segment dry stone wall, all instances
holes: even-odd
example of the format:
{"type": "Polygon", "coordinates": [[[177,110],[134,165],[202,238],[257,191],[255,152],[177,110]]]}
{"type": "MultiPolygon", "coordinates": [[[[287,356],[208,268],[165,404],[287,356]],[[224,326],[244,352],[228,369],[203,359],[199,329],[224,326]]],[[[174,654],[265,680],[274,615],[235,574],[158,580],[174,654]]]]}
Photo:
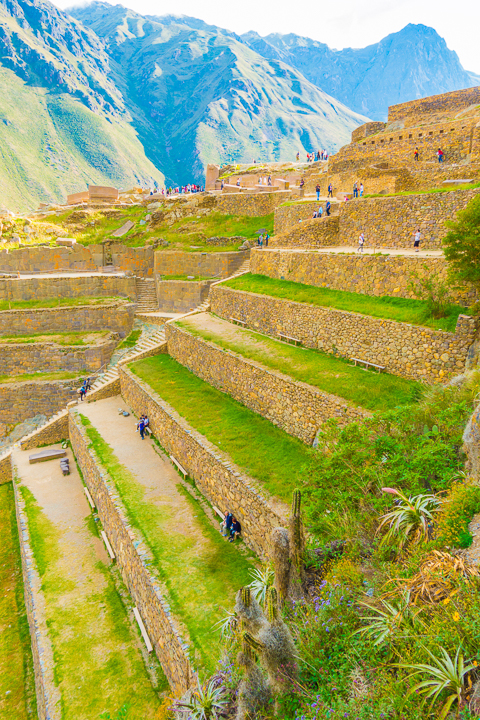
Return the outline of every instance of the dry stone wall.
{"type": "MultiPolygon", "coordinates": [[[[296,225],[300,222],[312,219],[314,211],[317,211],[321,204],[325,213],[325,201],[309,200],[311,201],[304,201],[283,205],[276,208],[274,216],[274,234],[283,233],[296,225]]],[[[334,204],[331,210],[332,214],[338,214],[338,205],[334,204]]]]}
{"type": "Polygon", "coordinates": [[[157,277],[156,286],[159,311],[170,313],[183,313],[192,310],[202,303],[208,298],[209,290],[212,281],[203,281],[199,282],[184,280],[162,280],[157,277]]]}
{"type": "Polygon", "coordinates": [[[137,296],[135,278],[115,275],[87,275],[78,277],[71,277],[65,276],[61,277],[17,278],[0,278],[0,300],[11,301],[25,301],[34,299],[69,298],[88,296],[99,297],[111,297],[120,296],[135,301],[137,296]]]}
{"type": "Polygon", "coordinates": [[[8,425],[14,425],[41,413],[49,418],[61,409],[65,408],[68,402],[77,398],[77,391],[80,382],[78,378],[69,380],[47,381],[29,381],[18,383],[0,383],[0,421],[8,425]]]}
{"type": "Polygon", "coordinates": [[[254,217],[267,215],[273,213],[275,208],[292,197],[291,191],[277,191],[269,193],[258,193],[254,194],[236,193],[221,194],[216,196],[216,211],[222,214],[254,217]]]}
{"type": "Polygon", "coordinates": [[[106,471],[102,467],[90,443],[78,416],[73,410],[69,415],[69,432],[72,448],[86,484],[94,501],[99,516],[115,555],[124,580],[139,611],[151,641],[172,689],[175,694],[182,695],[193,683],[193,673],[188,654],[188,647],[182,638],[171,615],[169,607],[162,595],[159,583],[146,566],[147,554],[136,546],[137,534],[128,521],[126,512],[121,502],[114,483],[106,471]]]}
{"type": "Polygon", "coordinates": [[[341,355],[347,358],[357,358],[385,367],[388,372],[405,377],[430,383],[442,382],[464,371],[467,358],[476,333],[476,326],[473,318],[460,315],[455,333],[451,333],[389,320],[256,294],[237,291],[219,284],[211,290],[211,311],[228,320],[232,315],[244,321],[248,326],[277,338],[279,332],[298,338],[305,346],[341,355]]]}
{"type": "Polygon", "coordinates": [[[341,427],[351,422],[366,417],[369,413],[338,397],[276,371],[229,351],[225,351],[214,344],[206,341],[173,324],[166,325],[168,353],[175,359],[209,384],[230,395],[255,412],[261,415],[291,435],[299,438],[308,444],[312,443],[319,428],[325,422],[330,419],[336,419],[341,427]]]}
{"type": "Polygon", "coordinates": [[[311,219],[299,222],[282,234],[276,235],[270,240],[270,247],[323,247],[336,246],[343,244],[339,234],[339,216],[333,216],[311,219]]]}
{"type": "Polygon", "coordinates": [[[28,343],[23,344],[11,343],[0,343],[0,366],[2,375],[13,376],[38,372],[55,372],[60,371],[83,372],[95,372],[109,361],[117,344],[117,340],[108,340],[98,345],[85,347],[57,345],[53,343],[28,343]]]}
{"type": "Polygon", "coordinates": [[[408,118],[414,118],[415,122],[419,117],[430,114],[450,112],[458,112],[471,106],[480,104],[480,86],[445,93],[403,103],[394,105],[388,108],[388,122],[404,120],[408,118]]]}
{"type": "Polygon", "coordinates": [[[12,481],[13,477],[12,461],[11,452],[8,453],[0,457],[0,485],[12,481]]]}
{"type": "Polygon", "coordinates": [[[228,509],[240,520],[242,527],[242,536],[246,544],[260,556],[266,558],[270,553],[270,535],[274,528],[286,525],[288,510],[283,503],[267,495],[254,479],[243,473],[241,469],[234,464],[229,457],[194,429],[147,384],[142,381],[124,366],[119,366],[122,396],[138,417],[145,412],[149,418],[152,431],[162,445],[185,469],[205,497],[223,512],[228,509]]]}
{"type": "MultiPolygon", "coordinates": [[[[364,255],[352,253],[332,254],[309,251],[300,251],[258,250],[252,250],[250,271],[254,273],[314,286],[323,287],[369,295],[411,298],[415,297],[410,285],[413,279],[412,275],[416,272],[421,279],[434,276],[439,280],[447,281],[447,263],[443,257],[423,258],[415,256],[364,255]]],[[[462,287],[450,287],[450,296],[453,302],[467,307],[477,301],[478,295],[476,289],[469,285],[462,287]]]]}
{"type": "Polygon", "coordinates": [[[87,332],[108,330],[119,333],[120,337],[125,337],[130,331],[133,325],[136,304],[121,302],[114,302],[101,305],[88,305],[73,307],[44,308],[0,311],[0,334],[21,335],[40,333],[48,334],[62,332],[87,332]]]}
{"type": "Polygon", "coordinates": [[[21,450],[26,450],[47,445],[52,445],[61,441],[69,438],[68,421],[68,411],[64,410],[62,413],[20,441],[21,450]]]}
{"type": "Polygon", "coordinates": [[[204,253],[193,253],[181,251],[155,251],[155,276],[186,275],[207,278],[225,278],[233,274],[248,257],[248,252],[244,251],[236,252],[204,253]]]}

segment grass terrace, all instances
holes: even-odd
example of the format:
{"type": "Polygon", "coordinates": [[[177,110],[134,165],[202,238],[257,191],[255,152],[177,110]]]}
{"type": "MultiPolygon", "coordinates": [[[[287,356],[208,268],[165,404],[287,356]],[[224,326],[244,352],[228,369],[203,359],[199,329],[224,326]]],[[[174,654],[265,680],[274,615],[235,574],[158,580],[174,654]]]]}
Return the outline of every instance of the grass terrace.
{"type": "Polygon", "coordinates": [[[459,314],[470,314],[468,309],[462,306],[453,304],[448,306],[446,316],[441,318],[434,318],[429,312],[427,303],[421,300],[400,298],[388,296],[374,296],[322,287],[313,286],[286,280],[279,280],[262,275],[250,274],[245,274],[223,284],[233,289],[325,307],[330,307],[351,312],[355,312],[374,317],[419,325],[449,332],[454,332],[459,314]]]}
{"type": "Polygon", "coordinates": [[[16,310],[44,308],[71,307],[76,307],[86,305],[100,305],[120,300],[127,301],[125,297],[104,297],[83,296],[79,297],[60,297],[44,299],[35,299],[18,301],[0,300],[0,311],[9,310],[16,310]]]}
{"type": "Polygon", "coordinates": [[[0,484],[0,585],[1,589],[0,602],[0,719],[5,720],[28,720],[36,717],[36,702],[33,665],[29,629],[24,600],[21,561],[16,517],[13,487],[12,483],[0,484]]]}
{"type": "Polygon", "coordinates": [[[0,383],[15,383],[31,381],[48,381],[65,380],[82,377],[88,375],[87,371],[84,371],[83,376],[79,375],[79,372],[63,371],[57,371],[59,372],[43,373],[40,372],[36,373],[28,373],[12,376],[6,375],[0,376],[0,383]]]}
{"type": "Polygon", "coordinates": [[[9,335],[7,334],[0,336],[0,344],[16,343],[21,344],[50,343],[54,343],[58,345],[67,346],[95,345],[102,341],[109,335],[109,331],[94,331],[92,332],[66,332],[46,334],[38,333],[27,335],[9,335]]]}
{"type": "Polygon", "coordinates": [[[219,632],[212,631],[213,625],[225,615],[223,608],[233,604],[235,595],[239,588],[252,581],[248,570],[253,567],[246,554],[240,553],[235,545],[225,541],[216,528],[212,526],[199,503],[178,483],[175,490],[182,498],[175,498],[168,487],[164,487],[160,478],[158,491],[154,494],[146,488],[130,469],[120,462],[113,450],[88,418],[80,414],[80,419],[85,428],[91,444],[101,463],[114,482],[125,506],[132,526],[138,530],[151,552],[153,559],[150,568],[166,588],[168,599],[173,612],[186,626],[193,646],[195,659],[203,670],[209,673],[214,672],[220,653],[221,645],[219,632]],[[179,520],[179,513],[184,521],[179,520]]]}
{"type": "Polygon", "coordinates": [[[307,383],[352,402],[371,411],[385,410],[414,401],[422,394],[422,387],[420,383],[386,373],[379,373],[354,366],[346,360],[317,350],[289,345],[256,332],[236,327],[225,321],[202,314],[175,323],[197,336],[214,343],[223,349],[232,351],[248,359],[256,361],[273,370],[279,371],[299,381],[307,383]]]}

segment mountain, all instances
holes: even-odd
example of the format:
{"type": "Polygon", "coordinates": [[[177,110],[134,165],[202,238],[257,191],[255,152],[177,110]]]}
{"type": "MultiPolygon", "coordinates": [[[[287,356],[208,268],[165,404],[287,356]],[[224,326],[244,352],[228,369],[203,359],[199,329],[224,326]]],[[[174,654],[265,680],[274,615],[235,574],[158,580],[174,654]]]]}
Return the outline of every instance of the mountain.
{"type": "Polygon", "coordinates": [[[409,24],[400,31],[389,35],[378,43],[359,49],[332,50],[327,45],[308,38],[295,35],[272,34],[262,37],[252,31],[241,36],[243,41],[256,52],[271,60],[281,61],[297,69],[312,83],[358,112],[378,120],[386,120],[388,106],[414,99],[473,86],[479,83],[479,77],[463,69],[456,53],[448,49],[444,39],[440,37],[434,29],[426,26],[409,24]]]}
{"type": "Polygon", "coordinates": [[[142,16],[121,6],[100,2],[94,2],[86,6],[72,8],[68,11],[101,38],[117,72],[115,78],[148,155],[166,174],[168,178],[180,182],[203,177],[205,165],[209,162],[249,162],[256,160],[293,160],[296,153],[326,148],[332,152],[350,140],[351,129],[365,120],[304,78],[300,72],[278,60],[265,60],[233,34],[191,18],[142,16]]]}
{"type": "Polygon", "coordinates": [[[110,62],[102,43],[94,33],[43,0],[0,0],[0,181],[1,185],[0,206],[18,210],[26,210],[37,206],[39,201],[62,201],[67,193],[83,189],[87,183],[129,185],[155,180],[161,183],[163,176],[147,158],[133,126],[121,93],[112,79],[110,62]]]}

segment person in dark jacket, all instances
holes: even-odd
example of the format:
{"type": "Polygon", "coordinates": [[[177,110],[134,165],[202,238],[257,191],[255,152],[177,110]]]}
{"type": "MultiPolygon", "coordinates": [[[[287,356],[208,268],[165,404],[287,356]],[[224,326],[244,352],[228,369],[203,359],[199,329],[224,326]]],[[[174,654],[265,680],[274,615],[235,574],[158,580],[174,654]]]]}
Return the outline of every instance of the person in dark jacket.
{"type": "Polygon", "coordinates": [[[226,537],[230,535],[231,525],[232,527],[233,515],[228,511],[226,511],[224,515],[224,519],[222,521],[220,525],[221,527],[221,531],[222,535],[226,537]]]}
{"type": "Polygon", "coordinates": [[[234,517],[232,519],[232,524],[230,530],[230,535],[229,542],[234,542],[237,537],[240,536],[241,532],[241,525],[239,521],[234,517]]]}

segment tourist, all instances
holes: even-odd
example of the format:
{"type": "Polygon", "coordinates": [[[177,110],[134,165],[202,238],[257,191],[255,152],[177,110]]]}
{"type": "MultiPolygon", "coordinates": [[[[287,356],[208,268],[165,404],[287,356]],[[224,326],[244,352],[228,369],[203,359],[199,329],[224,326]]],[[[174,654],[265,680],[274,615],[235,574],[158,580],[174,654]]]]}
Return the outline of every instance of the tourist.
{"type": "Polygon", "coordinates": [[[414,246],[415,252],[419,252],[419,248],[421,236],[420,230],[418,227],[417,230],[414,235],[414,246]]]}
{"type": "Polygon", "coordinates": [[[358,250],[356,251],[363,253],[364,242],[365,242],[364,238],[364,234],[362,231],[361,233],[358,240],[358,250]]]}
{"type": "Polygon", "coordinates": [[[224,186],[224,181],[222,178],[221,183],[221,189],[223,192],[224,186]]]}
{"type": "Polygon", "coordinates": [[[225,537],[229,535],[232,524],[233,516],[228,510],[224,514],[224,519],[222,520],[220,524],[221,530],[221,534],[225,537]]]}
{"type": "Polygon", "coordinates": [[[230,533],[229,542],[234,542],[236,538],[240,536],[241,532],[241,526],[240,522],[235,518],[237,517],[233,517],[232,520],[232,524],[230,529],[230,533]]]}
{"type": "Polygon", "coordinates": [[[320,205],[317,212],[317,216],[318,218],[322,218],[323,212],[323,207],[320,205]]]}
{"type": "Polygon", "coordinates": [[[272,178],[270,174],[268,177],[268,186],[272,187],[272,178]]]}
{"type": "Polygon", "coordinates": [[[85,385],[82,385],[79,391],[78,392],[80,396],[80,401],[84,402],[83,401],[87,391],[85,385]]]}
{"type": "Polygon", "coordinates": [[[264,237],[264,241],[265,247],[268,247],[268,244],[270,237],[268,233],[266,233],[264,237]]]}
{"type": "Polygon", "coordinates": [[[317,212],[315,209],[313,212],[312,219],[316,219],[317,217],[317,212]]]}
{"type": "Polygon", "coordinates": [[[443,152],[439,147],[437,151],[438,162],[441,163],[442,163],[444,159],[444,154],[443,152]]]}
{"type": "Polygon", "coordinates": [[[353,196],[354,198],[358,198],[358,185],[357,181],[355,181],[353,187],[353,196]]]}
{"type": "Polygon", "coordinates": [[[362,182],[360,185],[360,197],[363,197],[364,190],[364,186],[362,182]]]}
{"type": "Polygon", "coordinates": [[[333,199],[333,187],[331,183],[329,183],[328,188],[328,197],[332,197],[333,199]]]}
{"type": "Polygon", "coordinates": [[[298,162],[300,158],[300,153],[298,152],[297,151],[296,160],[298,162]]]}
{"type": "Polygon", "coordinates": [[[317,202],[319,201],[320,197],[320,189],[321,189],[319,184],[317,184],[315,189],[316,191],[317,198],[317,202]]]}
{"type": "Polygon", "coordinates": [[[142,440],[144,439],[145,431],[145,422],[143,417],[143,415],[138,424],[138,428],[142,440]]]}
{"type": "Polygon", "coordinates": [[[329,200],[327,200],[326,205],[326,215],[329,216],[330,216],[330,212],[331,204],[329,200]]]}
{"type": "Polygon", "coordinates": [[[259,234],[258,239],[258,244],[259,248],[262,248],[263,244],[263,234],[259,234]]]}
{"type": "Polygon", "coordinates": [[[302,177],[300,181],[300,185],[299,183],[301,189],[303,189],[303,188],[305,184],[304,178],[302,177]]]}
{"type": "Polygon", "coordinates": [[[236,183],[237,187],[240,187],[240,178],[238,178],[236,183]]]}

